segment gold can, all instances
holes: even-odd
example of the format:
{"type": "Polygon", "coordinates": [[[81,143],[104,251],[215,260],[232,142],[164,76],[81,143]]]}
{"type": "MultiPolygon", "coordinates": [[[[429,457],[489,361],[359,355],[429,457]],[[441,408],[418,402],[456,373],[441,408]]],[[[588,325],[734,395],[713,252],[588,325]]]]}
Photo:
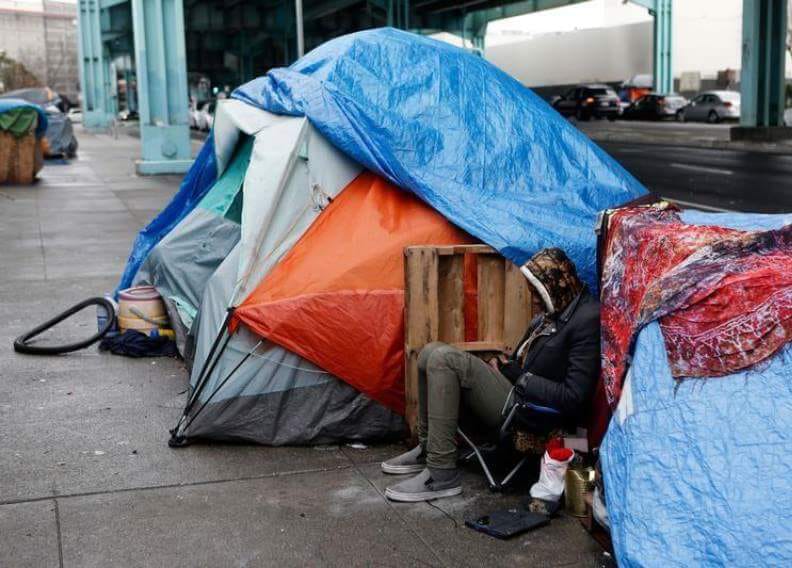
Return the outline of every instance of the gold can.
{"type": "Polygon", "coordinates": [[[565,478],[565,507],[567,512],[571,515],[578,517],[584,517],[586,513],[585,495],[593,490],[594,484],[594,468],[587,467],[582,469],[568,469],[565,478]]]}

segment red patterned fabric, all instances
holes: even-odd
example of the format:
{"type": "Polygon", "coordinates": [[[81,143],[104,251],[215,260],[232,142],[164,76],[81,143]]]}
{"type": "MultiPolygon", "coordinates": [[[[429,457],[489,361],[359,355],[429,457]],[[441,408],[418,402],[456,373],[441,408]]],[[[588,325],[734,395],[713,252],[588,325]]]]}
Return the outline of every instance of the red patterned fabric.
{"type": "Polygon", "coordinates": [[[776,231],[748,232],[710,226],[692,226],[681,223],[677,208],[663,205],[622,209],[614,213],[609,220],[602,280],[602,381],[609,405],[614,408],[619,399],[633,344],[639,330],[651,321],[659,320],[666,345],[672,375],[677,378],[722,376],[750,367],[770,357],[792,338],[792,224],[776,231]]]}

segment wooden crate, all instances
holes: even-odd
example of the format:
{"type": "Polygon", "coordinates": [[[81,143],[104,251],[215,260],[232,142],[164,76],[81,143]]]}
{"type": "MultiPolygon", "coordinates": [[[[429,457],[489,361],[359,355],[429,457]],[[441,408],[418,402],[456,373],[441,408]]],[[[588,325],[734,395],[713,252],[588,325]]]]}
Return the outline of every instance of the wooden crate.
{"type": "Polygon", "coordinates": [[[0,183],[26,185],[32,183],[43,165],[43,161],[41,147],[33,132],[19,138],[14,137],[10,132],[0,131],[0,183]]]}
{"type": "Polygon", "coordinates": [[[405,249],[405,370],[406,416],[410,431],[414,433],[418,407],[418,380],[417,359],[422,347],[434,341],[441,341],[467,351],[476,352],[511,351],[522,337],[535,313],[541,312],[541,307],[525,277],[520,273],[519,268],[486,245],[458,245],[454,246],[414,246],[405,249]],[[464,255],[476,255],[477,271],[477,336],[474,341],[466,341],[464,306],[464,255]]]}

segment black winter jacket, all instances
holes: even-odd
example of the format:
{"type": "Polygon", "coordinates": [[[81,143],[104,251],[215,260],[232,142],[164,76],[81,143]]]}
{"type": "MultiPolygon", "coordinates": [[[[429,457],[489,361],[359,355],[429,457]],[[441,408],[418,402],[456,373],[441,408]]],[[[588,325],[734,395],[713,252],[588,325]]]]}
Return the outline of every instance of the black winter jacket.
{"type": "MultiPolygon", "coordinates": [[[[563,312],[553,319],[545,331],[546,335],[539,336],[530,347],[522,366],[517,363],[516,352],[507,362],[500,366],[501,373],[514,384],[524,374],[529,374],[524,380],[526,398],[532,403],[553,408],[561,412],[565,423],[576,423],[588,411],[600,370],[600,313],[599,302],[585,289],[578,298],[563,312]]],[[[522,344],[541,322],[541,318],[534,322],[518,345],[522,344]]]]}

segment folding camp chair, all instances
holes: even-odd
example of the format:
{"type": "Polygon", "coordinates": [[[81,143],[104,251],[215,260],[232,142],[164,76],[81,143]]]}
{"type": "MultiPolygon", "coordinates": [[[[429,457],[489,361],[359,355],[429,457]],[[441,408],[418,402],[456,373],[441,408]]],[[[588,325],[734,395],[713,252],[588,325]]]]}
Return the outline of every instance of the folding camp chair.
{"type": "MultiPolygon", "coordinates": [[[[503,441],[511,438],[512,428],[515,418],[520,412],[522,416],[536,415],[539,422],[552,423],[560,427],[560,420],[561,414],[558,410],[548,407],[538,405],[528,402],[515,402],[510,409],[499,430],[496,447],[502,448],[503,441]]],[[[460,437],[470,448],[470,452],[462,458],[462,461],[470,461],[474,455],[482,468],[492,491],[501,491],[507,487],[530,457],[525,454],[512,469],[499,481],[495,479],[491,468],[484,456],[480,447],[475,444],[471,438],[458,428],[457,431],[460,437]]],[[[548,427],[547,432],[551,431],[554,427],[548,427]]],[[[511,394],[506,404],[510,402],[511,394]]]]}

